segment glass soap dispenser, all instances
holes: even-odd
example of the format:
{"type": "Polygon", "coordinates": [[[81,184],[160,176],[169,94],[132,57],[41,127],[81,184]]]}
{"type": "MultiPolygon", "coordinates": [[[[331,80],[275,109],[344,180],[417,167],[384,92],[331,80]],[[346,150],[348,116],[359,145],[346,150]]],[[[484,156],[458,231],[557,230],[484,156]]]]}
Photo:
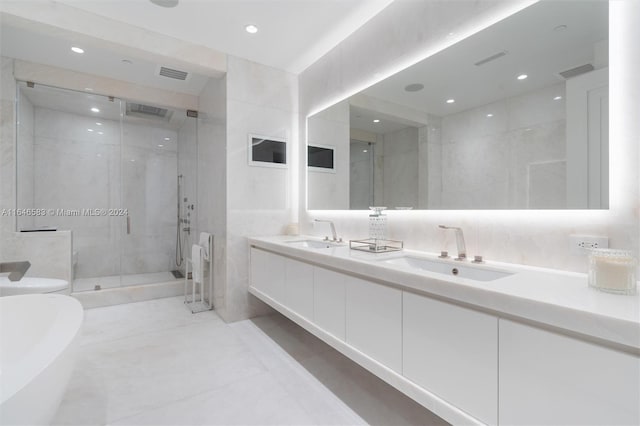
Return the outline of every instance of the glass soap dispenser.
{"type": "Polygon", "coordinates": [[[369,207],[374,212],[369,215],[369,238],[372,239],[384,240],[387,238],[387,234],[386,230],[387,226],[387,216],[383,212],[387,207],[369,207]]]}

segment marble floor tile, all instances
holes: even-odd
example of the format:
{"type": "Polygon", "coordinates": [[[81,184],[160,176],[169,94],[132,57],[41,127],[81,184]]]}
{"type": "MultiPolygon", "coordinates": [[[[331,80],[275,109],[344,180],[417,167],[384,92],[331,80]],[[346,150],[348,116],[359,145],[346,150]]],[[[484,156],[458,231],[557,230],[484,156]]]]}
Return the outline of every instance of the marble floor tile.
{"type": "Polygon", "coordinates": [[[81,346],[80,359],[56,419],[57,424],[104,424],[185,398],[228,385],[234,382],[267,371],[226,325],[217,326],[209,322],[202,322],[113,340],[81,346]],[[83,407],[92,407],[92,411],[84,414],[83,407]],[[78,419],[77,411],[83,414],[84,418],[78,419]]]}
{"type": "Polygon", "coordinates": [[[286,392],[270,374],[265,372],[246,379],[240,380],[226,387],[185,399],[161,408],[147,411],[138,415],[120,420],[112,425],[313,425],[312,420],[294,398],[286,392]]]}
{"type": "Polygon", "coordinates": [[[87,310],[78,361],[63,401],[53,422],[57,425],[392,425],[445,425],[442,420],[371,374],[281,315],[275,314],[226,325],[214,312],[193,314],[183,305],[181,296],[144,302],[87,310]]]}
{"type": "Polygon", "coordinates": [[[304,395],[299,402],[309,413],[316,424],[360,424],[383,425],[446,425],[446,422],[312,335],[281,315],[275,314],[232,325],[236,331],[242,329],[243,333],[249,334],[251,329],[246,323],[252,324],[259,329],[263,336],[254,331],[253,339],[244,342],[264,361],[266,356],[272,359],[266,364],[279,383],[293,395],[304,395]],[[309,349],[309,341],[313,341],[313,355],[304,357],[297,356],[305,349],[309,349]],[[274,362],[270,353],[274,353],[280,359],[279,363],[274,362]],[[274,347],[274,351],[265,351],[270,346],[274,347]]]}
{"type": "Polygon", "coordinates": [[[85,321],[83,327],[82,345],[128,337],[179,326],[205,322],[220,326],[225,323],[212,311],[192,315],[184,304],[182,297],[173,297],[152,300],[143,302],[124,304],[95,309],[89,309],[85,311],[85,321]]]}

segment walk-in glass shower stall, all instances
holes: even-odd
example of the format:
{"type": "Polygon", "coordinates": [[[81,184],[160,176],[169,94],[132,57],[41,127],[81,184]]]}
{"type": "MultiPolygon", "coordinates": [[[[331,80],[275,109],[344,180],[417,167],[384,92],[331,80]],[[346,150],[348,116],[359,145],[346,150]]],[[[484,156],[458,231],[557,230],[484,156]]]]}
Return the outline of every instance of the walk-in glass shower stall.
{"type": "Polygon", "coordinates": [[[197,113],[144,103],[22,82],[18,86],[17,100],[18,106],[17,177],[16,206],[36,213],[17,217],[17,231],[71,230],[73,239],[73,292],[177,280],[184,269],[185,257],[192,240],[191,224],[196,222],[197,166],[197,113]]]}

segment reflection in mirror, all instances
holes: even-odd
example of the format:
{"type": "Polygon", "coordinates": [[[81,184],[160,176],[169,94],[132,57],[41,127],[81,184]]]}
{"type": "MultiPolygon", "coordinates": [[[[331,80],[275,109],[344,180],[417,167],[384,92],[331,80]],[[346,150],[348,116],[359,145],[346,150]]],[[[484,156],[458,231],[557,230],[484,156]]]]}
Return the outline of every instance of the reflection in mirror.
{"type": "Polygon", "coordinates": [[[366,209],[372,205],[384,205],[392,209],[523,209],[608,208],[608,3],[604,1],[547,1],[537,3],[439,53],[420,62],[309,118],[308,123],[308,145],[326,144],[335,147],[335,174],[322,175],[310,169],[308,175],[308,209],[366,209]]]}

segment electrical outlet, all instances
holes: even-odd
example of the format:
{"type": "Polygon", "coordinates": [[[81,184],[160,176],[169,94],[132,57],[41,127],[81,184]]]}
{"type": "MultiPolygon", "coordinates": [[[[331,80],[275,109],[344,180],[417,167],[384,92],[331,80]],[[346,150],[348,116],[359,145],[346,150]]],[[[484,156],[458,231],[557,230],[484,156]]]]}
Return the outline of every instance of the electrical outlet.
{"type": "Polygon", "coordinates": [[[583,255],[588,254],[591,249],[600,248],[608,248],[608,237],[589,236],[579,235],[569,235],[569,243],[570,253],[576,255],[583,255]]]}

